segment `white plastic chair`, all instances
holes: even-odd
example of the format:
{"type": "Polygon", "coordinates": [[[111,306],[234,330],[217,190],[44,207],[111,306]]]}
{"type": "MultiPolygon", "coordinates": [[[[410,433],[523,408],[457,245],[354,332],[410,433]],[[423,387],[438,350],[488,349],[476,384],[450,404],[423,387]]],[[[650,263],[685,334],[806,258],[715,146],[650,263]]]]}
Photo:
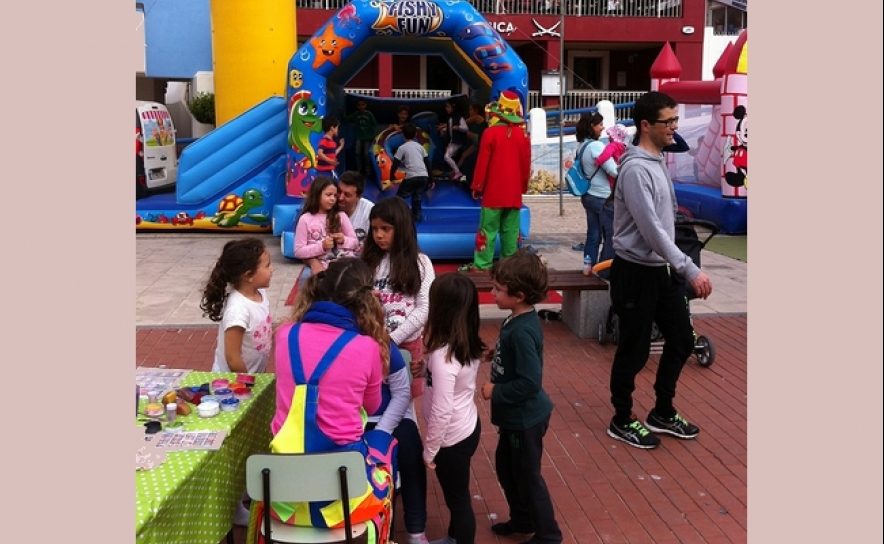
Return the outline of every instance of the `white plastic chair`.
{"type": "MultiPolygon", "coordinates": [[[[246,476],[247,492],[252,499],[263,501],[266,507],[271,501],[292,502],[303,502],[341,500],[344,504],[348,503],[352,492],[364,493],[366,482],[365,461],[361,453],[354,451],[304,454],[254,454],[247,459],[246,476]]],[[[367,527],[365,523],[351,524],[349,510],[344,509],[344,528],[333,529],[291,526],[271,518],[269,508],[265,507],[261,531],[268,544],[275,542],[290,544],[329,544],[336,543],[357,544],[367,542],[367,527]]]]}

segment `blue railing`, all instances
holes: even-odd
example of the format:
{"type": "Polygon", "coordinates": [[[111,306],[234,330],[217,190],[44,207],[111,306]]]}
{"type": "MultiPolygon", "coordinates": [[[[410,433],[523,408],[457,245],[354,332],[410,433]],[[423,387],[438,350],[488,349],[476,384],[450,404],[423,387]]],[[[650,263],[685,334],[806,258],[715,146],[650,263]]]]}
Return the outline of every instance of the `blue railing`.
{"type": "MultiPolygon", "coordinates": [[[[598,107],[564,110],[560,112],[557,110],[546,110],[547,123],[554,126],[548,126],[547,131],[547,137],[555,137],[559,135],[559,122],[552,123],[551,120],[557,121],[561,113],[565,118],[567,123],[568,117],[578,118],[584,114],[596,112],[598,107]]],[[[628,126],[632,126],[633,122],[631,118],[622,119],[621,112],[626,113],[624,110],[628,110],[630,116],[631,110],[634,106],[635,102],[626,102],[628,103],[615,104],[614,108],[618,113],[618,123],[628,126]]],[[[576,133],[576,127],[573,125],[565,125],[562,129],[562,135],[570,135],[576,133]]]]}

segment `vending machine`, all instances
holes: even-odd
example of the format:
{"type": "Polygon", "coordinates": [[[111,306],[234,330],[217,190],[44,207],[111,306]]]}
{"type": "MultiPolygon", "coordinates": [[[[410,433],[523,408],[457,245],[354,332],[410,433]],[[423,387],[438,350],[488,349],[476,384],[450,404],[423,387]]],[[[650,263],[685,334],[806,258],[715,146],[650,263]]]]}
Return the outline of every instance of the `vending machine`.
{"type": "Polygon", "coordinates": [[[177,179],[178,161],[175,130],[171,116],[164,105],[154,102],[136,101],[136,199],[144,198],[152,192],[175,185],[177,179]]]}

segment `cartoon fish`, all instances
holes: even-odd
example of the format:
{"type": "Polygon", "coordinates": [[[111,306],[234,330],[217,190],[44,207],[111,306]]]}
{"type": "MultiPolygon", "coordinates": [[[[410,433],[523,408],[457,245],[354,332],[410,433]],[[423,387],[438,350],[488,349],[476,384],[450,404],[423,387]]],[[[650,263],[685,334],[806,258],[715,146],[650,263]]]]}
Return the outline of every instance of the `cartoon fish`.
{"type": "Polygon", "coordinates": [[[296,89],[300,88],[303,84],[303,73],[297,69],[293,69],[290,73],[290,86],[296,89]]]}
{"type": "MultiPolygon", "coordinates": [[[[384,148],[380,146],[376,146],[374,150],[379,171],[380,171],[381,183],[382,190],[386,190],[391,184],[390,179],[389,179],[393,161],[384,148]]],[[[394,177],[397,182],[401,182],[405,175],[404,171],[400,169],[396,171],[394,177]]]]}
{"type": "Polygon", "coordinates": [[[289,145],[296,151],[306,156],[302,166],[306,169],[316,165],[316,152],[309,140],[311,132],[321,133],[321,119],[317,112],[317,103],[311,99],[311,91],[303,90],[294,94],[291,99],[290,114],[290,128],[288,138],[289,145]]]}

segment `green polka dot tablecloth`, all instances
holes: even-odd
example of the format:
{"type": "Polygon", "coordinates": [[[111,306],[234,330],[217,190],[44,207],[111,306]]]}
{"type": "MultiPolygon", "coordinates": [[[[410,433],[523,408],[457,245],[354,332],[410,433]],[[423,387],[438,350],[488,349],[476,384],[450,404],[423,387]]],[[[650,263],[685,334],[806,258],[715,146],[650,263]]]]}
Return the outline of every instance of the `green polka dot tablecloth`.
{"type": "MultiPolygon", "coordinates": [[[[227,435],[218,451],[198,450],[168,452],[164,463],[150,470],[136,472],[136,544],[218,544],[231,528],[236,504],[245,490],[245,461],[251,454],[268,452],[271,438],[270,425],[275,409],[275,376],[271,374],[257,374],[252,398],[244,401],[240,409],[233,412],[222,412],[214,418],[200,418],[194,410],[189,416],[177,416],[185,425],[184,430],[225,430],[227,435]]],[[[235,373],[190,372],[182,381],[180,386],[197,386],[221,377],[234,381],[235,373]]]]}

